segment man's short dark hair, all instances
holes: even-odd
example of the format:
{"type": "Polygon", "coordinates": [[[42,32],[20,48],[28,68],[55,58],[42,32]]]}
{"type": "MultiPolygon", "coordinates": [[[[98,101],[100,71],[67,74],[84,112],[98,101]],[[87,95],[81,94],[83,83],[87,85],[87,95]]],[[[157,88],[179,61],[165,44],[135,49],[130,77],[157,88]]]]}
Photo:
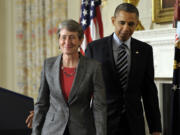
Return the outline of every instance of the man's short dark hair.
{"type": "Polygon", "coordinates": [[[115,10],[114,15],[115,18],[120,11],[124,11],[132,13],[135,13],[138,19],[139,17],[139,12],[137,8],[133,5],[129,3],[123,3],[119,5],[118,5],[115,10]]]}

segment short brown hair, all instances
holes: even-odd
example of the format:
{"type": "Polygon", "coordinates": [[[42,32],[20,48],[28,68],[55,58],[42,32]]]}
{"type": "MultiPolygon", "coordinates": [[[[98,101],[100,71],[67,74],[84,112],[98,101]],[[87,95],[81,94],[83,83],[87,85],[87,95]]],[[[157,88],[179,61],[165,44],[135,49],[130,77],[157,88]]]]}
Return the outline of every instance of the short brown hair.
{"type": "Polygon", "coordinates": [[[65,20],[62,22],[60,24],[57,31],[58,38],[60,38],[60,31],[65,28],[69,31],[74,32],[78,32],[78,35],[79,39],[83,39],[84,35],[83,29],[82,29],[81,25],[74,20],[72,19],[68,19],[66,20],[65,20]]]}

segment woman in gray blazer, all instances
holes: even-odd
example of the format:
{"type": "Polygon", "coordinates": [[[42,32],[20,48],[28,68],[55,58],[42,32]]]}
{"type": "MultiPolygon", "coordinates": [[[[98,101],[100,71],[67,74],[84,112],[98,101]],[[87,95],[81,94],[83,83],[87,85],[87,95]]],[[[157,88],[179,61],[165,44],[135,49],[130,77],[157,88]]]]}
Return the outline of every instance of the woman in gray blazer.
{"type": "Polygon", "coordinates": [[[83,31],[80,25],[76,21],[72,20],[64,20],[60,25],[58,31],[59,44],[62,54],[56,57],[49,58],[45,60],[41,76],[41,82],[37,102],[35,105],[33,121],[32,126],[32,134],[35,135],[106,135],[106,102],[105,89],[101,71],[101,65],[97,61],[93,60],[81,55],[78,50],[83,40],[83,31]]]}

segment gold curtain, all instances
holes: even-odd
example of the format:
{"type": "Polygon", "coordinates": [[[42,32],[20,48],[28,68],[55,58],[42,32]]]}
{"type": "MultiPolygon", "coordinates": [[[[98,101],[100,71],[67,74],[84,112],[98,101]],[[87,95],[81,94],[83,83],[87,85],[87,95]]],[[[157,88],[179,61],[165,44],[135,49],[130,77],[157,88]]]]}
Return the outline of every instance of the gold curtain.
{"type": "Polygon", "coordinates": [[[59,23],[63,20],[67,18],[67,0],[16,0],[17,14],[17,32],[16,30],[17,44],[16,48],[17,50],[17,65],[18,69],[16,73],[17,77],[18,92],[32,97],[35,99],[37,98],[38,90],[40,83],[40,75],[44,59],[58,54],[59,52],[58,42],[56,34],[57,28],[59,23]]]}

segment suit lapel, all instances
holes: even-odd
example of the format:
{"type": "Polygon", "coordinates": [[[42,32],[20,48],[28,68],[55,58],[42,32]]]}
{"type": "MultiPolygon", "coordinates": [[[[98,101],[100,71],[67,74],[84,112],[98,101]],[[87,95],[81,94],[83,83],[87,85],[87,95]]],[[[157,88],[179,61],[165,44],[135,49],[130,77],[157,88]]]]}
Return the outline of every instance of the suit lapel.
{"type": "Polygon", "coordinates": [[[55,86],[54,86],[57,93],[57,96],[58,94],[60,98],[59,98],[62,102],[60,103],[63,103],[67,105],[66,101],[65,100],[64,95],[63,95],[61,86],[60,81],[60,73],[61,75],[60,70],[60,64],[62,59],[62,55],[58,56],[54,66],[54,72],[55,70],[54,74],[55,80],[54,79],[55,83],[54,82],[55,86]]]}
{"type": "Polygon", "coordinates": [[[131,42],[131,58],[130,67],[129,78],[128,83],[131,82],[132,78],[132,77],[137,71],[137,67],[140,66],[138,62],[141,61],[141,52],[142,54],[141,49],[134,39],[132,37],[131,42]]]}
{"type": "Polygon", "coordinates": [[[79,88],[81,84],[81,83],[83,80],[86,73],[86,66],[87,66],[84,56],[81,56],[80,54],[80,58],[78,66],[76,72],[74,80],[72,86],[70,94],[68,100],[68,104],[70,104],[74,101],[75,101],[77,97],[76,95],[79,88]]]}
{"type": "MultiPolygon", "coordinates": [[[[113,34],[110,36],[109,37],[107,41],[107,47],[106,51],[107,49],[107,54],[106,55],[107,59],[110,59],[107,61],[111,62],[112,67],[111,67],[113,71],[114,74],[115,72],[115,64],[113,51],[112,42],[113,34]]],[[[105,49],[104,48],[104,50],[105,50],[105,49]]]]}

